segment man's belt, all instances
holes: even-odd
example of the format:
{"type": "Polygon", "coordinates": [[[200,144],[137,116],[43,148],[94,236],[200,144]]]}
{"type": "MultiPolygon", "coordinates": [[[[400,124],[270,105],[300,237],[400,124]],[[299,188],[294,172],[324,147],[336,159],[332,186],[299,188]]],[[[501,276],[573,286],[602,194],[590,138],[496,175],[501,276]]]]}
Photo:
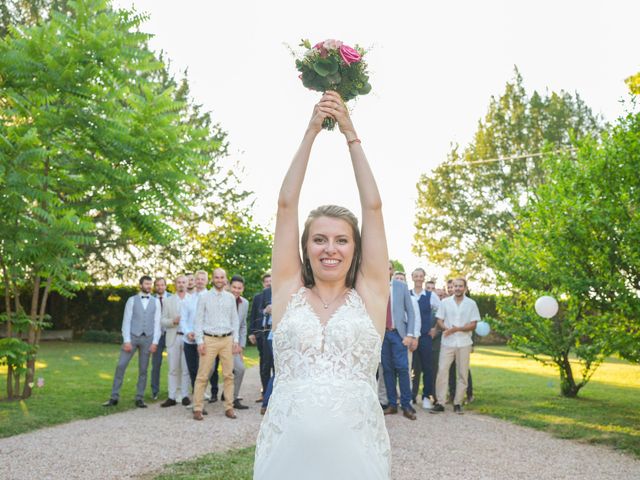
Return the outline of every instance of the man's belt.
{"type": "Polygon", "coordinates": [[[176,332],[176,335],[183,335],[183,332],[176,332]]]}
{"type": "Polygon", "coordinates": [[[397,332],[397,329],[395,328],[385,328],[385,331],[388,332],[397,332]]]}
{"type": "Polygon", "coordinates": [[[218,338],[222,338],[230,336],[234,332],[230,332],[223,334],[211,334],[204,332],[203,332],[205,336],[213,337],[218,338]]]}

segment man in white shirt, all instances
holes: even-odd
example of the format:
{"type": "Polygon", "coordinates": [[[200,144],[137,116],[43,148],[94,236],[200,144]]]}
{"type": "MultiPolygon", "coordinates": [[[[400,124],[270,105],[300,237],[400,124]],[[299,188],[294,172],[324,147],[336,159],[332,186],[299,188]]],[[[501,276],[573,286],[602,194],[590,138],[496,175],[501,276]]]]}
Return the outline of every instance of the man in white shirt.
{"type": "Polygon", "coordinates": [[[225,408],[225,415],[229,418],[235,419],[236,415],[233,407],[234,385],[233,369],[234,365],[233,354],[240,352],[239,339],[239,319],[235,296],[225,290],[226,282],[226,272],[221,268],[214,270],[213,279],[213,289],[198,299],[195,327],[195,338],[198,345],[199,361],[199,366],[195,384],[193,414],[194,420],[203,420],[204,391],[208,383],[216,356],[220,357],[224,382],[225,408]]]}
{"type": "Polygon", "coordinates": [[[421,320],[418,338],[418,349],[413,352],[412,373],[413,378],[412,393],[414,403],[416,403],[421,375],[423,382],[422,407],[427,410],[432,409],[431,397],[435,397],[434,387],[433,348],[433,339],[436,335],[435,320],[435,314],[440,304],[439,297],[432,291],[423,289],[426,274],[425,270],[419,267],[412,272],[412,279],[415,287],[410,291],[412,298],[417,304],[421,320]]]}
{"type": "Polygon", "coordinates": [[[457,367],[457,379],[456,392],[453,403],[455,413],[462,414],[462,402],[466,390],[470,356],[472,345],[472,334],[480,317],[479,311],[476,302],[465,296],[467,286],[465,278],[458,278],[452,281],[453,295],[443,300],[436,314],[439,327],[443,330],[440,351],[439,365],[436,383],[436,398],[437,402],[432,408],[431,413],[436,413],[444,411],[444,405],[448,386],[450,364],[455,360],[457,367]]]}
{"type": "Polygon", "coordinates": [[[160,322],[161,308],[159,300],[151,295],[152,283],[151,277],[145,275],[139,280],[140,292],[127,300],[124,313],[122,328],[123,343],[113,382],[111,397],[103,406],[108,407],[117,405],[126,369],[135,352],[139,351],[139,369],[135,404],[139,409],[148,407],[143,401],[147,380],[147,373],[150,354],[155,353],[161,334],[160,322]]]}

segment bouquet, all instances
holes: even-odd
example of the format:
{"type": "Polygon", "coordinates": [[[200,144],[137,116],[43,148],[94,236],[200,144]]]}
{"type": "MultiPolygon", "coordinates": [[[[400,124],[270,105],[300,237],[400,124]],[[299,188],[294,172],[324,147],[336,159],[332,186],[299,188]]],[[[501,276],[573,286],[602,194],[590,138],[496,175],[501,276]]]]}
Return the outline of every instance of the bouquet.
{"type": "MultiPolygon", "coordinates": [[[[299,77],[305,87],[315,91],[324,92],[331,90],[335,91],[341,95],[342,99],[346,102],[360,95],[364,95],[370,92],[371,88],[367,71],[367,64],[362,60],[366,52],[357,45],[353,48],[344,44],[339,40],[329,39],[312,46],[309,40],[303,39],[300,46],[306,48],[304,55],[296,60],[296,68],[300,73],[299,77]]],[[[326,118],[322,127],[331,130],[335,127],[335,120],[331,118],[326,118]]]]}

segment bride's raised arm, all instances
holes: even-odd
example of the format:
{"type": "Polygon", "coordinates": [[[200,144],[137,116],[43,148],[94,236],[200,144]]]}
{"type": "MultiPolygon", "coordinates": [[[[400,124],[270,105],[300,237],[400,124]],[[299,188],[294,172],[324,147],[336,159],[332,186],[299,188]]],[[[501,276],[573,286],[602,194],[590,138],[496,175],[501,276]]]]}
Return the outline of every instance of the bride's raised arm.
{"type": "Polygon", "coordinates": [[[360,272],[357,278],[356,288],[363,299],[379,333],[383,336],[386,319],[386,310],[389,293],[388,252],[382,210],[382,203],[376,182],[346,107],[340,96],[334,92],[327,92],[320,103],[320,111],[327,114],[336,119],[341,132],[345,135],[349,149],[356,181],[358,187],[362,211],[362,226],[361,230],[362,244],[362,256],[360,272]]]}
{"type": "Polygon", "coordinates": [[[313,143],[317,135],[322,130],[322,124],[328,114],[321,111],[318,103],[314,108],[312,116],[302,141],[291,163],[283,181],[278,198],[278,205],[272,257],[272,280],[273,317],[275,326],[281,317],[289,295],[297,290],[302,284],[302,264],[299,252],[299,238],[298,211],[300,192],[305,175],[313,143]]]}

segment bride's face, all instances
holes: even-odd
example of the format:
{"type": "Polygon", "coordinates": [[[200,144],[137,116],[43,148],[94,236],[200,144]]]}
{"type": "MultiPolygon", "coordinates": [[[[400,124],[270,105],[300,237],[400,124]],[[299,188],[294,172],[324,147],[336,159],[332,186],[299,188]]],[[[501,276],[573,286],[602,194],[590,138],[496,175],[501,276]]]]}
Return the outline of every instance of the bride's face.
{"type": "Polygon", "coordinates": [[[334,281],[346,278],[354,256],[355,246],[352,229],[349,223],[342,219],[322,216],[316,219],[309,225],[309,235],[306,247],[308,256],[315,280],[334,281]]]}

